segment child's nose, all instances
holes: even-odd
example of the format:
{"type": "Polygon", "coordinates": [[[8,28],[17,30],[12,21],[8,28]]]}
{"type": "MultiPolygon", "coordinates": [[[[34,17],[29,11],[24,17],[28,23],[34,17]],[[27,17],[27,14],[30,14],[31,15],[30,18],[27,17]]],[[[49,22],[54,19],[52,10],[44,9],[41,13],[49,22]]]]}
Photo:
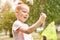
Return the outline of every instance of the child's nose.
{"type": "Polygon", "coordinates": [[[24,16],[29,16],[27,14],[24,16]]]}
{"type": "Polygon", "coordinates": [[[28,14],[24,15],[27,16],[28,16],[28,14]]]}

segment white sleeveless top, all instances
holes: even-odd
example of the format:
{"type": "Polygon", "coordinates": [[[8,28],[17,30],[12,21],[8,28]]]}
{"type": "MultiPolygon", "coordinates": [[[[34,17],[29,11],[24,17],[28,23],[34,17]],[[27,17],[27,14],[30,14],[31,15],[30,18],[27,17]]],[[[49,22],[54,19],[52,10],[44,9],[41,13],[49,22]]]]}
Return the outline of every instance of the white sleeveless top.
{"type": "Polygon", "coordinates": [[[33,40],[32,35],[30,34],[26,34],[19,31],[20,32],[16,31],[19,27],[25,28],[23,29],[28,29],[29,26],[26,24],[25,24],[18,20],[16,20],[13,25],[12,29],[13,39],[16,40],[24,40],[22,39],[27,40],[33,40]]]}

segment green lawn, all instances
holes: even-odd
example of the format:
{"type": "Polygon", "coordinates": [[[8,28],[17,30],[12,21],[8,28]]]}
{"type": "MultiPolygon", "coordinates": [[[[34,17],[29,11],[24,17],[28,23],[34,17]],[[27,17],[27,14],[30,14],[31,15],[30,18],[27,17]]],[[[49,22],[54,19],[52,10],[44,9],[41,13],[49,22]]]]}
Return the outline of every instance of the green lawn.
{"type": "Polygon", "coordinates": [[[57,36],[58,36],[58,40],[60,40],[60,33],[58,33],[57,36]]]}
{"type": "Polygon", "coordinates": [[[3,40],[14,40],[11,38],[2,38],[4,39],[0,39],[3,40]]]}
{"type": "MultiPolygon", "coordinates": [[[[33,33],[32,35],[34,39],[35,40],[40,40],[40,37],[38,33],[33,33]]],[[[13,38],[5,37],[1,38],[0,39],[1,40],[13,40],[13,38]]]]}
{"type": "MultiPolygon", "coordinates": [[[[32,35],[34,39],[35,40],[40,40],[40,35],[37,33],[33,33],[32,35]]],[[[13,40],[13,38],[5,37],[4,38],[0,38],[0,40],[13,40]]],[[[60,40],[60,34],[58,34],[58,40],[60,40]]]]}

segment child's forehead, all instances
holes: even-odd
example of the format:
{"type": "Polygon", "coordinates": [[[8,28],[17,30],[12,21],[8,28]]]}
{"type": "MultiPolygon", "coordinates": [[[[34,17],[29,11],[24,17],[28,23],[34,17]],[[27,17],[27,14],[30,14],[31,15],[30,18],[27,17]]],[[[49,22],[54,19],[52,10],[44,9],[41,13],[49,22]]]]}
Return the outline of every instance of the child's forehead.
{"type": "Polygon", "coordinates": [[[29,10],[29,6],[28,6],[25,4],[19,4],[21,5],[17,5],[16,8],[17,10],[20,9],[24,8],[25,9],[29,10]]]}
{"type": "Polygon", "coordinates": [[[26,4],[22,4],[21,7],[23,9],[29,10],[29,8],[26,4]]]}
{"type": "Polygon", "coordinates": [[[21,5],[17,5],[16,10],[22,10],[30,12],[29,11],[29,6],[25,4],[19,4],[21,5]]]}

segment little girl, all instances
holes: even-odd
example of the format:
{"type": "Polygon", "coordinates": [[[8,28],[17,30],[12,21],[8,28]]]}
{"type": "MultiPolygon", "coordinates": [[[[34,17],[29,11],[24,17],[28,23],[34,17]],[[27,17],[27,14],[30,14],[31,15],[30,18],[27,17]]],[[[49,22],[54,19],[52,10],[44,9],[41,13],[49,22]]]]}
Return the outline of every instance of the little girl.
{"type": "Polygon", "coordinates": [[[33,40],[31,33],[37,29],[38,27],[39,26],[45,21],[46,17],[46,16],[43,12],[42,14],[39,18],[37,22],[31,26],[29,28],[29,25],[25,23],[24,23],[29,17],[29,6],[23,3],[24,2],[19,2],[17,6],[15,11],[15,15],[17,19],[13,24],[12,31],[14,40],[33,40]]]}

